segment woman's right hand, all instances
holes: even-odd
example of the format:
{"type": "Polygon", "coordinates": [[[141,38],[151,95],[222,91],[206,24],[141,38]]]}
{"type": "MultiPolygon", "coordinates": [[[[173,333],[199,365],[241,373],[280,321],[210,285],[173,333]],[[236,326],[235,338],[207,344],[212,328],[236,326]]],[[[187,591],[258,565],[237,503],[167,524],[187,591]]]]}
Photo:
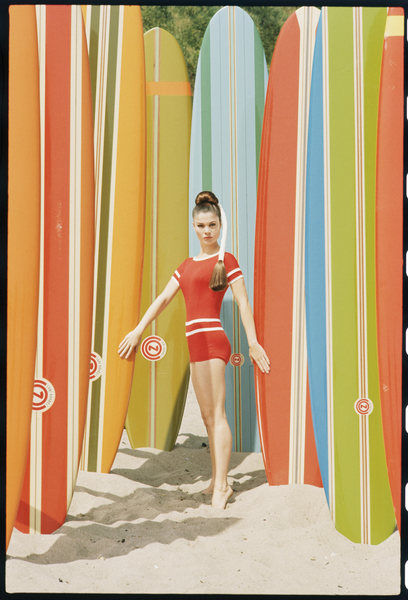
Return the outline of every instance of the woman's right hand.
{"type": "Polygon", "coordinates": [[[137,352],[139,346],[141,341],[142,334],[138,333],[137,328],[125,336],[125,337],[120,344],[118,352],[121,358],[129,358],[133,351],[137,352]]]}

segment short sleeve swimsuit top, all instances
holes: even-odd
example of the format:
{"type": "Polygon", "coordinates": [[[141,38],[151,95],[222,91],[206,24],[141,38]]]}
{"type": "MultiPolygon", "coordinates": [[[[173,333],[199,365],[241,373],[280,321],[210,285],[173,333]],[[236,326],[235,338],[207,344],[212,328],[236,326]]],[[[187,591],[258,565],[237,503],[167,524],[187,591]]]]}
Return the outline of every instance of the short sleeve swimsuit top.
{"type": "MultiPolygon", "coordinates": [[[[215,265],[218,260],[218,254],[203,258],[187,258],[174,273],[173,278],[181,288],[185,299],[187,317],[186,328],[186,333],[190,357],[190,362],[198,362],[216,358],[222,359],[227,364],[231,354],[231,346],[221,324],[220,315],[221,306],[226,290],[215,292],[209,288],[210,279],[215,265]]],[[[229,253],[225,253],[224,259],[229,285],[243,276],[242,272],[235,257],[229,253]]]]}

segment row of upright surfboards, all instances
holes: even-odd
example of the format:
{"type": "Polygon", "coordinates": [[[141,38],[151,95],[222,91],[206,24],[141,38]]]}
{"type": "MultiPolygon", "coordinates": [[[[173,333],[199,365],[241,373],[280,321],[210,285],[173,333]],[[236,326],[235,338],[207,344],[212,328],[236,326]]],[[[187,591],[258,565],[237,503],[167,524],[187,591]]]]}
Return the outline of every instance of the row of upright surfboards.
{"type": "Polygon", "coordinates": [[[247,12],[228,6],[216,13],[205,32],[198,63],[193,104],[185,62],[175,38],[158,27],[144,34],[139,6],[10,6],[9,230],[7,456],[7,545],[14,525],[23,532],[51,533],[64,523],[79,469],[109,473],[125,426],[132,446],[172,450],[180,427],[189,379],[188,353],[184,332],[185,313],[181,293],[149,329],[143,355],[124,362],[117,354],[118,345],[186,257],[199,251],[189,221],[196,193],[209,188],[218,196],[229,219],[227,249],[237,257],[244,274],[260,340],[271,360],[271,373],[264,377],[250,364],[246,339],[231,292],[225,298],[220,318],[233,346],[227,373],[226,409],[236,451],[262,451],[269,484],[305,483],[324,487],[335,528],[355,542],[379,543],[391,534],[399,518],[401,401],[402,249],[403,11],[359,8],[300,8],[286,20],[276,44],[269,75],[259,34],[247,12]]]}
{"type": "Polygon", "coordinates": [[[300,9],[285,22],[277,42],[272,61],[265,109],[259,173],[255,261],[255,287],[254,308],[259,337],[271,360],[271,373],[267,378],[256,373],[260,430],[266,472],[270,483],[306,483],[318,485],[321,478],[335,527],[351,541],[376,544],[387,538],[400,523],[401,453],[402,281],[403,273],[402,220],[403,182],[403,86],[404,16],[403,9],[330,7],[320,12],[312,8],[300,9]]]}

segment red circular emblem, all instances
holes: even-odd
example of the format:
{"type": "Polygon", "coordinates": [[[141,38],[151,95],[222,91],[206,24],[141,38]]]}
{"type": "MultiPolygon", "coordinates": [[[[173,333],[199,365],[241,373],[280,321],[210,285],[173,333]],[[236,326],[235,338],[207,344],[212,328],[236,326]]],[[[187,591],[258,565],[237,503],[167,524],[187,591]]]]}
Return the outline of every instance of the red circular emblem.
{"type": "Polygon", "coordinates": [[[48,410],[53,404],[55,400],[56,395],[55,390],[53,386],[47,379],[42,378],[34,380],[33,401],[33,410],[37,412],[44,412],[48,410]]]}
{"type": "Polygon", "coordinates": [[[167,348],[165,341],[161,337],[157,336],[150,336],[144,339],[141,345],[141,350],[142,354],[147,360],[152,361],[157,361],[161,359],[166,354],[167,348]]]}
{"type": "Polygon", "coordinates": [[[370,415],[373,410],[373,404],[371,400],[364,398],[357,400],[354,405],[354,408],[358,415],[370,415]]]}
{"type": "Polygon", "coordinates": [[[92,352],[91,354],[90,369],[90,380],[93,381],[99,378],[102,372],[102,359],[99,354],[95,353],[97,352],[92,352]]]}
{"type": "Polygon", "coordinates": [[[239,353],[235,353],[231,355],[230,359],[230,363],[234,366],[241,366],[243,365],[245,360],[243,355],[239,353]]]}

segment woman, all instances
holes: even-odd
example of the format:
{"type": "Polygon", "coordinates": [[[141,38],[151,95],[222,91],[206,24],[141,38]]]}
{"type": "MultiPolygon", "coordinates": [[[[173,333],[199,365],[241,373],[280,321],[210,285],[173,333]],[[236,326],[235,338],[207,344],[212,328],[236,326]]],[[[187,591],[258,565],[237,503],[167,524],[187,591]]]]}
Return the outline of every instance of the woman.
{"type": "Polygon", "coordinates": [[[176,271],[164,290],[151,305],[136,328],[126,336],[119,346],[120,358],[128,358],[141,344],[143,331],[166,307],[181,288],[185,298],[187,314],[186,333],[190,356],[191,379],[208,434],[212,466],[212,477],[209,487],[202,492],[212,494],[212,506],[223,509],[233,492],[227,481],[227,474],[232,445],[232,438],[225,411],[225,369],[231,353],[231,347],[227,337],[221,326],[220,309],[227,287],[230,286],[241,313],[241,317],[248,341],[250,359],[257,364],[262,373],[269,373],[269,359],[257,340],[253,315],[248,300],[242,272],[234,256],[225,252],[227,224],[225,214],[213,192],[200,192],[196,198],[193,213],[193,225],[200,243],[201,253],[196,257],[186,259],[176,271]],[[218,241],[223,222],[223,234],[220,247],[218,241]]]}

